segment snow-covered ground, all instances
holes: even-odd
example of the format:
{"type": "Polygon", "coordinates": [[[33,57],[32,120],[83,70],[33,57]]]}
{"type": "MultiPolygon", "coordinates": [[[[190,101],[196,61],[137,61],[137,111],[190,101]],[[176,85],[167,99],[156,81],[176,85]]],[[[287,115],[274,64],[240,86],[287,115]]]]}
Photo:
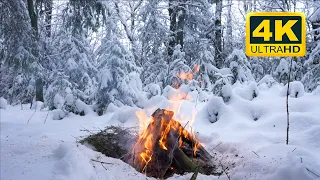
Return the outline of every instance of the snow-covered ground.
{"type": "MultiPolygon", "coordinates": [[[[289,97],[290,123],[290,130],[289,145],[285,145],[286,135],[286,99],[283,86],[275,85],[269,88],[263,83],[258,88],[258,96],[252,100],[251,95],[252,86],[238,85],[228,92],[231,97],[227,103],[216,97],[208,101],[195,103],[195,99],[207,98],[199,97],[196,92],[187,95],[192,97],[181,101],[169,101],[167,97],[173,94],[167,93],[162,96],[156,96],[148,100],[145,111],[149,116],[157,107],[169,109],[179,106],[180,110],[175,115],[176,119],[183,120],[182,124],[192,121],[192,117],[196,114],[192,127],[198,139],[215,158],[223,164],[224,168],[229,167],[230,180],[245,179],[260,180],[264,179],[277,180],[303,180],[320,179],[320,91],[311,93],[302,93],[297,84],[298,98],[289,97]],[[208,110],[217,114],[217,121],[213,124],[209,120],[208,110]]],[[[61,120],[51,120],[54,113],[50,112],[46,121],[47,111],[38,111],[30,110],[28,105],[22,106],[8,106],[1,110],[1,180],[21,180],[25,179],[42,180],[48,179],[75,180],[91,180],[102,179],[106,180],[133,179],[146,179],[145,175],[137,172],[130,166],[120,160],[107,157],[76,142],[79,137],[88,134],[84,129],[95,130],[109,125],[138,126],[140,122],[135,113],[140,109],[131,107],[119,108],[109,108],[109,113],[103,116],[98,116],[93,113],[83,116],[71,115],[61,120]],[[101,164],[90,159],[97,159],[111,164],[101,164]]],[[[224,173],[221,177],[198,175],[198,179],[229,179],[224,173]]],[[[192,174],[187,174],[182,176],[176,175],[169,179],[190,179],[192,174]]],[[[293,90],[293,96],[297,93],[293,90]]]]}

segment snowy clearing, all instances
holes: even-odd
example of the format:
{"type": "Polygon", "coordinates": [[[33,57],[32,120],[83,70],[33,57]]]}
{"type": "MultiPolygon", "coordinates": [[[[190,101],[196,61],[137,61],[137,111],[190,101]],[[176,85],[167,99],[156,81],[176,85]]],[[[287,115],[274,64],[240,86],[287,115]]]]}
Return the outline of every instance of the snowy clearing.
{"type": "MultiPolygon", "coordinates": [[[[147,102],[152,108],[143,110],[149,115],[157,108],[170,108],[170,104],[181,103],[180,113],[174,115],[190,117],[195,108],[197,112],[193,126],[199,140],[211,154],[220,159],[223,165],[231,168],[229,172],[232,180],[237,179],[307,180],[319,179],[320,171],[320,93],[305,93],[297,98],[289,97],[290,123],[289,145],[285,145],[286,131],[286,123],[285,98],[282,93],[284,87],[280,85],[275,85],[268,89],[259,86],[259,95],[252,100],[247,100],[245,93],[251,87],[238,84],[234,89],[241,93],[233,93],[228,103],[196,102],[186,100],[178,101],[170,101],[162,96],[154,96],[147,102]],[[209,105],[220,106],[218,120],[214,123],[210,123],[207,110],[209,105]]],[[[89,134],[82,129],[98,130],[110,125],[120,125],[126,127],[139,126],[139,121],[135,113],[139,108],[128,107],[111,109],[106,115],[100,116],[90,113],[85,116],[71,115],[61,120],[52,120],[53,114],[51,110],[44,124],[48,111],[38,111],[30,110],[28,105],[23,105],[21,110],[21,106],[9,106],[1,110],[1,180],[44,179],[94,180],[99,179],[146,179],[145,175],[138,172],[133,168],[120,160],[108,157],[76,142],[76,138],[89,134]],[[90,159],[102,161],[112,164],[101,164],[90,159]],[[26,123],[31,116],[30,123],[26,123]]],[[[221,177],[213,176],[198,175],[198,179],[228,179],[224,173],[221,177]]],[[[168,179],[189,179],[193,174],[187,174],[182,176],[176,175],[168,179]]],[[[197,93],[191,93],[193,98],[197,93]]]]}

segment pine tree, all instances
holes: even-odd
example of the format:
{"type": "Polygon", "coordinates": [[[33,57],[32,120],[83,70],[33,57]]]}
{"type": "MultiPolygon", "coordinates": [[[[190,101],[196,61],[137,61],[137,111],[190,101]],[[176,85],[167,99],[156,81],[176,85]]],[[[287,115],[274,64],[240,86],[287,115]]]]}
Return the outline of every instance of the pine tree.
{"type": "Polygon", "coordinates": [[[110,32],[102,41],[101,45],[97,52],[98,56],[99,68],[99,82],[98,89],[95,96],[97,102],[95,111],[96,110],[100,116],[103,114],[106,108],[110,103],[114,103],[115,105],[120,106],[125,105],[134,106],[139,103],[139,93],[136,91],[142,91],[142,86],[139,76],[140,69],[135,64],[133,55],[125,49],[118,39],[110,32]],[[137,81],[134,83],[130,83],[134,79],[137,81]]]}
{"type": "Polygon", "coordinates": [[[186,84],[193,79],[193,75],[192,71],[190,67],[186,65],[185,54],[184,52],[181,52],[181,47],[180,45],[176,45],[172,57],[173,60],[169,67],[169,75],[168,84],[169,84],[175,88],[179,88],[182,83],[186,84]]]}
{"type": "Polygon", "coordinates": [[[0,46],[1,65],[0,70],[1,72],[0,95],[8,99],[10,104],[23,103],[30,103],[35,95],[35,81],[41,74],[42,68],[38,61],[39,59],[39,48],[35,34],[30,22],[30,18],[28,14],[27,6],[24,1],[20,0],[12,1],[6,0],[0,3],[1,15],[0,37],[1,37],[3,45],[0,46]]]}
{"type": "Polygon", "coordinates": [[[141,8],[140,13],[141,19],[144,23],[144,25],[138,29],[139,36],[138,36],[141,43],[141,63],[143,70],[141,76],[144,84],[147,85],[151,83],[155,83],[163,88],[166,86],[166,82],[168,70],[166,47],[165,46],[169,40],[169,32],[166,27],[160,4],[161,1],[154,0],[150,0],[144,4],[141,8]]]}
{"type": "Polygon", "coordinates": [[[251,65],[246,56],[243,50],[235,49],[234,49],[232,53],[228,56],[226,60],[226,64],[228,64],[230,69],[232,72],[233,76],[233,80],[232,84],[236,82],[237,80],[241,82],[242,83],[246,81],[250,81],[254,80],[251,71],[251,65]]]}
{"type": "Polygon", "coordinates": [[[45,94],[46,103],[51,109],[57,107],[54,107],[53,99],[56,94],[60,94],[64,99],[69,93],[73,93],[74,97],[88,103],[92,103],[93,97],[93,93],[96,91],[98,74],[97,66],[93,49],[87,37],[90,31],[95,31],[100,26],[99,15],[104,16],[104,8],[99,2],[93,1],[88,2],[78,1],[70,1],[63,11],[62,16],[63,18],[62,25],[52,36],[51,42],[47,44],[50,52],[49,57],[51,57],[47,59],[49,72],[47,81],[48,87],[45,94]],[[72,92],[65,93],[65,89],[70,89],[72,92]]]}

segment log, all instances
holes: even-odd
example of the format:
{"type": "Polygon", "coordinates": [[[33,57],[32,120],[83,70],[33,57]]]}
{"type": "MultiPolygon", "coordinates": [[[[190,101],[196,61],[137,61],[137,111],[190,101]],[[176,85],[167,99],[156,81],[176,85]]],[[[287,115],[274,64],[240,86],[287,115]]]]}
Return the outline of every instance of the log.
{"type": "Polygon", "coordinates": [[[148,176],[151,176],[157,178],[167,178],[175,173],[179,174],[183,174],[187,172],[198,172],[204,174],[215,174],[216,167],[212,161],[212,157],[204,148],[179,122],[172,119],[174,113],[168,110],[158,109],[153,113],[151,121],[146,129],[139,138],[132,151],[131,150],[123,160],[132,166],[138,171],[144,173],[148,176]],[[195,152],[195,146],[197,149],[195,152]]]}

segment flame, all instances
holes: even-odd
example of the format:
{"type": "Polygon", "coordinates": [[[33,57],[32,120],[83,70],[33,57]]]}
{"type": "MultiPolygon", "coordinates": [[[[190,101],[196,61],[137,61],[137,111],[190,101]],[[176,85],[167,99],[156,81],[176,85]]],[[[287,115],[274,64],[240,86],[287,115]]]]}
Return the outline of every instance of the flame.
{"type": "Polygon", "coordinates": [[[153,143],[152,139],[153,135],[151,134],[146,138],[145,147],[146,151],[141,153],[140,155],[141,157],[146,163],[150,161],[151,159],[152,141],[153,143]]]}
{"type": "MultiPolygon", "coordinates": [[[[184,142],[185,139],[191,140],[195,143],[192,145],[193,155],[195,156],[197,155],[197,151],[201,146],[200,142],[196,138],[194,133],[192,129],[188,132],[185,127],[187,124],[192,127],[197,113],[196,109],[192,109],[192,115],[188,116],[180,112],[182,106],[183,100],[192,100],[192,96],[184,92],[179,89],[176,89],[176,93],[168,98],[169,102],[167,109],[170,111],[164,111],[164,115],[161,120],[160,131],[160,139],[156,139],[152,133],[155,128],[155,118],[151,117],[144,111],[137,111],[136,115],[139,119],[140,130],[140,134],[139,138],[133,150],[137,147],[137,144],[143,142],[144,144],[142,145],[143,149],[140,149],[140,161],[144,167],[142,171],[143,173],[149,162],[153,159],[152,158],[154,149],[152,148],[158,147],[165,151],[169,151],[171,147],[168,146],[168,138],[171,132],[177,132],[179,136],[177,140],[177,144],[179,147],[184,146],[191,146],[184,142]],[[174,113],[174,117],[169,120],[165,116],[173,117],[172,111],[174,113]],[[182,123],[186,125],[184,127],[182,123]]],[[[195,65],[192,73],[180,73],[179,77],[182,79],[191,80],[193,79],[193,73],[198,72],[200,68],[198,65],[195,65]]]]}
{"type": "Polygon", "coordinates": [[[168,125],[168,123],[166,123],[168,122],[162,119],[161,124],[161,129],[165,128],[163,129],[165,130],[161,132],[161,138],[159,140],[159,144],[162,149],[167,150],[168,150],[165,144],[166,144],[167,140],[167,137],[170,130],[170,124],[171,120],[168,125]]]}
{"type": "Polygon", "coordinates": [[[190,81],[193,79],[193,73],[189,73],[181,72],[179,74],[179,78],[183,80],[187,80],[190,81]]]}
{"type": "Polygon", "coordinates": [[[139,111],[135,111],[137,112],[135,113],[139,120],[139,129],[140,127],[139,131],[142,132],[146,129],[149,122],[150,122],[150,118],[148,118],[148,116],[145,111],[141,111],[143,110],[139,111]]]}
{"type": "Polygon", "coordinates": [[[193,69],[193,73],[195,73],[199,71],[200,70],[200,66],[196,64],[195,64],[193,69]]]}
{"type": "Polygon", "coordinates": [[[187,80],[190,81],[192,80],[194,75],[192,75],[200,70],[200,66],[196,64],[195,64],[193,69],[192,72],[187,73],[185,72],[180,72],[179,74],[179,78],[183,80],[187,80]]]}
{"type": "Polygon", "coordinates": [[[197,140],[196,142],[193,149],[193,154],[196,158],[196,153],[200,146],[200,144],[197,140]]]}
{"type": "Polygon", "coordinates": [[[179,147],[181,147],[183,143],[181,136],[179,139],[179,147]]]}
{"type": "MultiPolygon", "coordinates": [[[[198,148],[202,145],[197,140],[191,128],[190,134],[186,129],[179,123],[186,120],[183,115],[179,116],[183,118],[176,120],[172,120],[174,119],[169,120],[162,116],[160,131],[160,138],[157,142],[152,133],[155,127],[154,123],[155,119],[153,117],[149,122],[149,128],[145,127],[145,125],[148,121],[148,116],[142,111],[137,111],[136,114],[140,120],[140,125],[144,125],[140,128],[143,129],[135,146],[134,149],[138,143],[143,142],[143,150],[139,153],[143,167],[142,172],[144,172],[149,162],[152,161],[153,149],[157,143],[160,148],[166,151],[170,150],[167,143],[168,141],[169,134],[171,130],[178,133],[179,137],[178,142],[177,141],[179,147],[184,146],[183,139],[187,139],[191,140],[196,143],[192,147],[193,149],[193,154],[196,158],[198,148]]],[[[173,108],[174,112],[178,113],[180,110],[181,104],[180,102],[175,104],[173,108]]],[[[197,111],[193,110],[191,120],[187,121],[192,125],[195,120],[196,112],[197,111]]],[[[173,116],[168,113],[173,113],[170,111],[164,111],[164,115],[173,116]]]]}

